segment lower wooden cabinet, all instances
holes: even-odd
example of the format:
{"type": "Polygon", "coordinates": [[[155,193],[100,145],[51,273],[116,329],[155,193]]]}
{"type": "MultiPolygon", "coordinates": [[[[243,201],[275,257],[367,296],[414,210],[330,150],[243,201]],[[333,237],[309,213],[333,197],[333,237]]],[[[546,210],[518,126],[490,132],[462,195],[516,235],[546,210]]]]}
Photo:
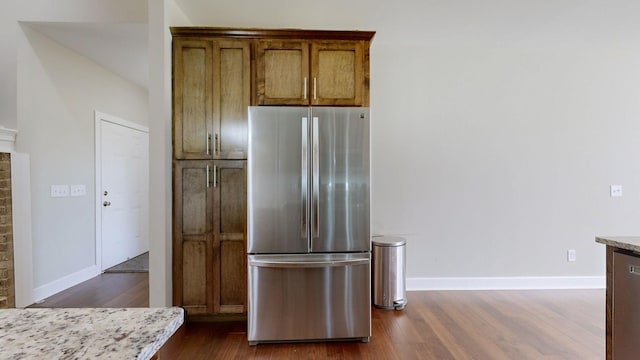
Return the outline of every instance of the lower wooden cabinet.
{"type": "Polygon", "coordinates": [[[188,315],[239,314],[246,314],[246,160],[176,160],[173,167],[173,192],[174,196],[173,233],[173,305],[184,307],[188,315]]]}

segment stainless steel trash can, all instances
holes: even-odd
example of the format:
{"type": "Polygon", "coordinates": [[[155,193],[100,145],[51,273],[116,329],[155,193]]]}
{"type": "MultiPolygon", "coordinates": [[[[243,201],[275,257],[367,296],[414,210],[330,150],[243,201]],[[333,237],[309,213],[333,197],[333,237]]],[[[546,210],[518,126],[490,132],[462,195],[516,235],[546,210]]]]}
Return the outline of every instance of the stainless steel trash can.
{"type": "Polygon", "coordinates": [[[373,304],[376,308],[403,310],[407,303],[405,288],[405,276],[406,266],[405,262],[406,252],[406,242],[404,238],[382,236],[384,237],[374,237],[372,241],[372,258],[373,284],[372,288],[373,296],[373,304]]]}

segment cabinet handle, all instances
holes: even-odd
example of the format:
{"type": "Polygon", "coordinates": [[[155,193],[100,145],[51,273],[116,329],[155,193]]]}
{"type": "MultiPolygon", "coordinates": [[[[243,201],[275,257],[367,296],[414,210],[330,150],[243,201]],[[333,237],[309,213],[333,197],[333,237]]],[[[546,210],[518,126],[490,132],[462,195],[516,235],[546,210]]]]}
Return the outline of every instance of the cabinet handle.
{"type": "Polygon", "coordinates": [[[219,152],[219,137],[217,133],[215,135],[215,139],[214,148],[215,154],[218,154],[219,152]]]}
{"type": "Polygon", "coordinates": [[[306,100],[307,98],[307,77],[304,77],[303,86],[303,99],[306,100]]]}
{"type": "Polygon", "coordinates": [[[317,100],[316,91],[316,77],[314,77],[313,82],[313,99],[316,100],[317,100]]]}
{"type": "Polygon", "coordinates": [[[210,169],[209,165],[206,165],[206,188],[209,188],[210,186],[210,169]]]}
{"type": "Polygon", "coordinates": [[[214,188],[217,187],[217,167],[215,164],[213,167],[213,186],[214,188]]]}
{"type": "Polygon", "coordinates": [[[210,150],[211,134],[209,133],[207,133],[206,138],[206,154],[209,155],[210,155],[210,150]]]}

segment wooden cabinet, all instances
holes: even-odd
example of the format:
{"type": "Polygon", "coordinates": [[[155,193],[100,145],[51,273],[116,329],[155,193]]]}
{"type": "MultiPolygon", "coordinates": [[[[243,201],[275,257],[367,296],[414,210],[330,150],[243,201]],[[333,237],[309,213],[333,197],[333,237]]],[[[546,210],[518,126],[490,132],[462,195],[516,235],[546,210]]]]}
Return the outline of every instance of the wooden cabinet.
{"type": "Polygon", "coordinates": [[[173,305],[183,306],[189,316],[207,316],[224,317],[228,314],[246,314],[247,290],[246,267],[246,167],[248,132],[248,105],[314,105],[369,106],[369,44],[374,32],[240,29],[194,27],[175,27],[171,29],[173,39],[173,305]]]}
{"type": "Polygon", "coordinates": [[[355,106],[368,106],[369,69],[368,52],[368,41],[323,40],[314,41],[260,40],[257,45],[256,64],[257,103],[261,105],[306,105],[355,106]]]}
{"type": "Polygon", "coordinates": [[[246,161],[219,160],[215,161],[200,160],[174,161],[174,201],[173,284],[174,304],[185,308],[188,315],[198,315],[220,313],[246,313],[246,161]]]}
{"type": "Polygon", "coordinates": [[[256,64],[257,74],[258,104],[263,105],[307,105],[309,101],[308,86],[309,76],[309,48],[308,43],[299,41],[271,41],[265,40],[259,42],[257,46],[256,64]]]}
{"type": "Polygon", "coordinates": [[[174,98],[174,159],[246,159],[247,139],[247,108],[251,100],[250,85],[251,81],[250,52],[250,42],[246,41],[219,39],[196,40],[188,39],[175,39],[174,44],[173,60],[174,98]]]}

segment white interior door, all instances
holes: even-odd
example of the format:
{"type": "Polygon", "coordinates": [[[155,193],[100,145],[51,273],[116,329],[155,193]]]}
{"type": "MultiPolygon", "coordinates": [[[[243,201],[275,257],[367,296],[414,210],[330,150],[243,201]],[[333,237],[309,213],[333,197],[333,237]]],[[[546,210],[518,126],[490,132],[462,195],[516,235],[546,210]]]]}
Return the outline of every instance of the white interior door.
{"type": "Polygon", "coordinates": [[[101,270],[107,269],[128,259],[139,255],[147,251],[149,247],[148,240],[148,133],[138,127],[134,128],[108,120],[106,115],[96,122],[100,127],[100,165],[99,193],[100,205],[101,270]]]}

